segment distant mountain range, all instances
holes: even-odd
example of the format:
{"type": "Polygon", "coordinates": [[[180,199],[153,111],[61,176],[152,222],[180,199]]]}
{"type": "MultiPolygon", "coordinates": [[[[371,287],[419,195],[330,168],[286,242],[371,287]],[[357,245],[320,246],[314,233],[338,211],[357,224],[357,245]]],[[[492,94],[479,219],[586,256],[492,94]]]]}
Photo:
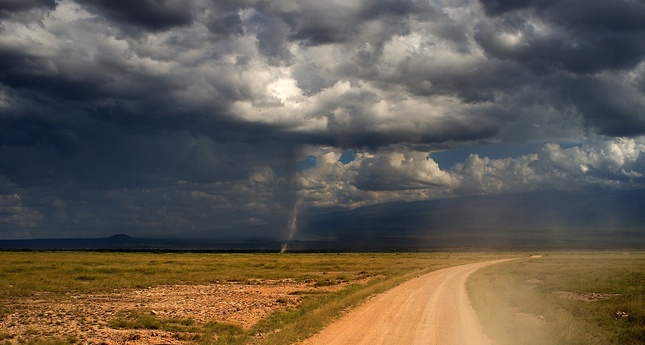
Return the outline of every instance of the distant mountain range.
{"type": "Polygon", "coordinates": [[[232,242],[190,238],[137,238],[122,234],[117,234],[106,238],[65,238],[10,240],[0,240],[0,250],[85,250],[108,251],[200,251],[245,252],[268,251],[279,251],[283,243],[273,242],[232,242]]]}
{"type": "MultiPolygon", "coordinates": [[[[556,191],[446,199],[418,202],[400,202],[381,204],[352,210],[342,209],[308,209],[299,219],[298,232],[287,248],[291,251],[332,251],[457,250],[602,249],[645,249],[645,191],[622,191],[608,193],[598,190],[580,194],[556,191]]],[[[266,224],[238,228],[216,229],[207,231],[142,238],[119,234],[104,238],[0,240],[0,249],[11,250],[31,249],[92,250],[170,250],[244,252],[263,251],[279,251],[283,246],[286,233],[284,224],[266,224]]]]}

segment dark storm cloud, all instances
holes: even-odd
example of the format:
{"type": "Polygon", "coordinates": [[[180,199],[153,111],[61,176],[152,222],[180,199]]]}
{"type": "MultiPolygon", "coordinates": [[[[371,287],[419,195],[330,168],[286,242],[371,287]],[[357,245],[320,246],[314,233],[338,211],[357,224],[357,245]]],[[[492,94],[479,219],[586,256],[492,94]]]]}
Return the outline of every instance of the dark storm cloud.
{"type": "Polygon", "coordinates": [[[554,0],[510,0],[506,1],[494,0],[480,0],[483,6],[486,13],[493,16],[503,14],[507,12],[526,8],[535,7],[539,7],[541,8],[558,2],[554,0]]]}
{"type": "Polygon", "coordinates": [[[203,231],[215,227],[259,225],[281,229],[300,199],[319,205],[352,207],[394,200],[422,200],[445,196],[596,185],[629,187],[641,183],[643,174],[642,141],[636,137],[645,133],[645,13],[642,2],[564,1],[351,1],[174,1],[32,0],[0,3],[0,181],[0,204],[3,224],[12,224],[13,237],[46,232],[44,223],[59,231],[94,227],[107,234],[116,227],[143,232],[153,229],[203,231]],[[427,156],[434,150],[494,143],[543,143],[552,141],[592,143],[580,149],[551,146],[536,154],[505,159],[471,156],[446,172],[427,156]],[[297,161],[316,156],[316,166],[299,172],[297,161]],[[353,150],[356,159],[340,164],[341,149],[353,150]]]}
{"type": "Polygon", "coordinates": [[[403,0],[380,0],[378,1],[362,1],[350,2],[341,5],[337,4],[332,5],[315,1],[303,1],[295,3],[288,1],[260,1],[254,8],[265,15],[275,16],[288,25],[290,29],[289,39],[301,42],[306,45],[315,45],[345,42],[354,38],[358,34],[361,25],[368,21],[377,20],[387,20],[390,26],[397,26],[409,16],[421,13],[428,15],[428,7],[413,1],[403,0]]]}
{"type": "Polygon", "coordinates": [[[241,19],[238,13],[230,11],[232,12],[216,13],[211,13],[209,16],[206,24],[210,31],[217,34],[231,35],[232,34],[240,35],[244,34],[244,27],[241,19]]]}
{"type": "MultiPolygon", "coordinates": [[[[293,79],[308,97],[316,97],[346,77],[355,87],[358,81],[386,91],[401,85],[418,97],[429,97],[427,103],[437,102],[432,97],[456,97],[469,104],[495,103],[462,112],[476,125],[472,126],[441,120],[452,129],[437,128],[437,134],[381,127],[377,132],[369,129],[376,119],[365,108],[379,99],[396,97],[392,93],[355,90],[358,97],[341,95],[334,100],[319,102],[326,108],[311,110],[319,113],[302,114],[304,120],[322,114],[328,118],[328,131],[296,134],[302,140],[371,147],[405,141],[432,142],[472,140],[495,136],[510,118],[523,116],[521,108],[554,101],[550,99],[529,99],[522,94],[530,92],[547,96],[563,90],[557,87],[554,75],[560,71],[585,74],[633,67],[642,60],[645,44],[639,4],[619,1],[608,8],[603,2],[581,4],[577,2],[481,2],[490,17],[480,17],[473,21],[449,15],[439,7],[407,1],[350,2],[343,6],[313,2],[221,2],[211,3],[79,1],[83,8],[108,21],[95,23],[81,21],[55,33],[62,39],[52,53],[2,44],[2,82],[16,98],[66,100],[96,116],[113,121],[149,121],[164,126],[187,128],[204,128],[207,123],[215,124],[225,132],[237,127],[243,132],[256,125],[266,125],[280,131],[298,124],[291,122],[249,123],[231,110],[231,103],[247,100],[259,109],[263,107],[261,84],[253,85],[251,79],[241,80],[234,75],[248,69],[261,70],[262,59],[273,66],[290,66],[293,79]],[[122,22],[164,34],[155,46],[144,36],[122,40],[126,49],[108,41],[122,22]],[[342,59],[334,61],[302,61],[293,54],[320,45],[322,49],[338,47],[342,59]],[[393,56],[384,56],[400,38],[412,37],[421,28],[418,51],[402,50],[393,56]],[[360,115],[348,122],[328,112],[339,107],[360,115]],[[478,43],[492,59],[481,59],[471,53],[478,43]],[[248,50],[246,38],[256,38],[258,56],[248,50]],[[222,65],[222,59],[233,52],[237,65],[222,65]],[[202,35],[197,23],[205,25],[214,36],[202,35]],[[196,88],[209,89],[208,96],[195,96],[196,88]],[[432,48],[440,42],[453,45],[448,50],[432,48]],[[490,120],[482,128],[479,117],[490,120]],[[445,58],[439,56],[452,51],[453,55],[445,58]]],[[[622,133],[615,125],[605,129],[609,122],[598,118],[616,116],[639,123],[637,110],[630,115],[613,112],[603,115],[584,105],[578,91],[568,97],[589,125],[599,128],[602,133],[622,133]]],[[[597,99],[601,108],[615,108],[619,95],[615,92],[597,99]]],[[[605,80],[591,76],[598,89],[614,89],[605,80]]],[[[641,133],[640,126],[632,126],[631,133],[641,133]]]]}
{"type": "Polygon", "coordinates": [[[7,0],[0,3],[0,11],[7,11],[11,12],[16,11],[23,11],[28,10],[34,8],[45,7],[50,9],[55,7],[55,0],[7,0]]]}
{"type": "Polygon", "coordinates": [[[601,133],[615,136],[643,134],[645,130],[643,126],[644,95],[637,82],[629,82],[642,73],[638,66],[644,62],[645,50],[645,3],[632,1],[514,1],[510,2],[482,1],[486,13],[492,16],[477,25],[474,37],[488,56],[510,62],[528,69],[534,76],[526,80],[527,84],[544,81],[543,87],[553,95],[545,100],[577,111],[589,128],[596,129],[601,133]],[[633,76],[625,79],[627,73],[633,76]]]}
{"type": "MultiPolygon", "coordinates": [[[[582,15],[590,18],[569,22],[567,15],[576,7],[543,3],[519,3],[508,8],[483,3],[493,16],[473,23],[474,35],[470,40],[465,26],[436,7],[403,1],[359,2],[344,7],[320,5],[314,2],[291,3],[286,1],[249,3],[179,4],[172,2],[80,2],[83,8],[117,22],[95,25],[79,22],[77,29],[67,29],[70,45],[53,56],[14,47],[3,47],[3,83],[9,87],[58,100],[91,102],[88,108],[96,115],[111,119],[154,122],[171,126],[192,127],[183,121],[187,113],[198,129],[206,123],[223,124],[222,117],[234,124],[240,117],[231,113],[230,102],[246,100],[258,105],[257,92],[231,78],[246,66],[258,68],[258,60],[246,52],[237,56],[238,65],[227,69],[216,67],[224,56],[239,49],[240,38],[255,36],[258,50],[268,64],[275,66],[291,66],[299,87],[310,96],[315,96],[324,88],[330,88],[342,78],[369,83],[383,89],[404,85],[410,92],[419,96],[456,96],[466,103],[494,102],[498,105],[470,110],[465,115],[479,113],[486,118],[492,109],[497,109],[490,126],[502,127],[509,114],[519,115],[517,106],[533,106],[529,103],[517,104],[499,103],[519,96],[529,88],[546,95],[552,92],[541,74],[554,73],[561,69],[576,73],[586,73],[612,68],[632,67],[643,58],[641,32],[636,20],[627,20],[623,30],[608,19],[600,28],[586,30],[599,11],[588,10],[582,15]],[[383,53],[396,37],[408,37],[416,25],[426,25],[424,34],[454,44],[455,59],[448,64],[440,64],[436,58],[428,59],[428,53],[404,52],[393,61],[383,53]],[[124,22],[153,30],[182,29],[165,37],[156,48],[144,39],[129,39],[127,49],[123,54],[103,40],[96,41],[95,53],[84,49],[90,45],[89,36],[110,38],[110,31],[124,22]],[[346,60],[324,69],[318,63],[309,68],[294,59],[293,48],[335,43],[343,47],[346,60]],[[474,42],[479,43],[488,54],[506,61],[467,58],[474,42]],[[196,99],[190,95],[196,81],[211,89],[209,96],[196,99]],[[143,65],[149,62],[174,65],[172,70],[154,73],[143,65]],[[225,36],[204,37],[189,26],[201,21],[212,33],[225,36]],[[184,52],[201,51],[202,59],[175,59],[184,52]],[[547,27],[547,34],[537,32],[534,22],[547,27]],[[518,41],[515,45],[504,41],[503,33],[518,41]],[[196,13],[198,9],[209,9],[202,18],[196,13]],[[391,64],[392,72],[384,70],[385,61],[391,64]],[[213,65],[210,70],[198,70],[213,65]],[[204,73],[214,71],[211,77],[204,73]]],[[[371,131],[365,121],[350,121],[357,127],[336,127],[336,116],[329,116],[329,133],[309,133],[312,142],[345,143],[349,145],[374,147],[393,143],[409,138],[413,141],[438,142],[447,140],[482,139],[502,132],[487,127],[476,136],[468,126],[450,126],[463,128],[465,132],[439,129],[442,134],[412,133],[398,129],[371,131]]],[[[581,99],[573,94],[570,98],[592,126],[600,126],[603,133],[620,133],[615,129],[602,129],[605,123],[576,103],[581,99]]],[[[620,2],[611,12],[615,22],[633,12],[640,13],[631,5],[620,2]]],[[[371,100],[362,96],[346,104],[348,111],[361,113],[371,100]]],[[[339,102],[325,102],[329,110],[344,105],[339,102]]],[[[274,122],[268,126],[289,128],[290,123],[279,124],[274,122]]],[[[358,117],[371,122],[375,119],[367,114],[358,117]]],[[[384,94],[373,94],[378,98],[393,96],[384,94]]],[[[610,103],[616,96],[604,97],[610,103]]],[[[246,130],[248,123],[236,127],[246,130]]]]}
{"type": "Polygon", "coordinates": [[[479,27],[475,37],[487,53],[499,58],[517,60],[540,72],[563,68],[575,73],[592,73],[607,69],[630,68],[641,62],[645,48],[645,3],[630,1],[534,1],[501,2],[493,1],[482,1],[487,12],[495,15],[493,20],[486,22],[479,27]],[[499,33],[521,36],[518,43],[510,45],[500,40],[499,33]]]}
{"type": "Polygon", "coordinates": [[[55,8],[56,4],[55,0],[7,0],[0,3],[0,19],[11,19],[20,20],[22,16],[31,10],[50,10],[55,8]]]}
{"type": "Polygon", "coordinates": [[[287,25],[277,18],[259,14],[250,19],[254,27],[259,44],[258,45],[259,51],[269,59],[270,63],[277,65],[282,63],[289,64],[293,56],[286,46],[286,40],[289,31],[287,25]]]}
{"type": "Polygon", "coordinates": [[[356,25],[358,24],[353,17],[353,9],[349,8],[344,9],[336,6],[327,6],[323,3],[312,1],[303,1],[297,6],[290,6],[289,2],[260,2],[257,8],[259,12],[274,17],[289,26],[289,37],[294,40],[301,41],[307,44],[323,44],[341,42],[349,38],[356,33],[356,25]]]}
{"type": "Polygon", "coordinates": [[[509,1],[487,0],[480,0],[487,14],[497,16],[522,10],[533,10],[563,26],[571,28],[579,27],[593,31],[602,31],[606,30],[621,31],[641,30],[645,26],[643,19],[645,15],[643,12],[645,4],[638,1],[622,0],[611,2],[599,0],[584,1],[578,0],[563,1],[547,0],[515,0],[509,1]]]}
{"type": "Polygon", "coordinates": [[[98,14],[114,20],[156,31],[169,29],[176,26],[181,26],[190,24],[194,18],[194,13],[190,1],[176,0],[76,0],[81,4],[85,5],[87,9],[98,14]]]}
{"type": "Polygon", "coordinates": [[[5,121],[0,131],[3,135],[0,151],[5,159],[0,161],[0,170],[12,177],[13,181],[24,187],[37,186],[43,184],[60,186],[71,183],[77,183],[89,187],[105,189],[164,186],[175,184],[178,180],[200,183],[210,183],[243,179],[258,166],[270,166],[283,159],[280,154],[289,146],[281,143],[265,142],[259,147],[241,142],[217,142],[205,135],[193,134],[189,131],[177,129],[173,131],[133,125],[125,126],[113,123],[97,122],[93,119],[76,117],[74,121],[67,124],[44,119],[35,124],[31,121],[5,121]]]}
{"type": "Polygon", "coordinates": [[[610,78],[583,76],[567,82],[565,87],[570,90],[570,95],[581,113],[585,114],[585,119],[595,127],[600,129],[601,133],[613,136],[629,136],[645,133],[645,100],[641,91],[627,87],[618,80],[610,78]]]}

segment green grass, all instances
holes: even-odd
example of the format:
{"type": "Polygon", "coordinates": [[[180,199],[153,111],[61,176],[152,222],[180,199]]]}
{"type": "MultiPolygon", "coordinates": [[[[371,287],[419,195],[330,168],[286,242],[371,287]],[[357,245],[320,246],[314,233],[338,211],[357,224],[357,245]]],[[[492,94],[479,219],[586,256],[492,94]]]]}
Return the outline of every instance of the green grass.
{"type": "Polygon", "coordinates": [[[167,322],[164,322],[156,317],[156,316],[149,313],[135,312],[121,312],[117,317],[113,319],[109,322],[109,326],[116,329],[147,329],[156,330],[161,329],[163,324],[165,326],[167,322]]]}
{"type": "Polygon", "coordinates": [[[142,329],[149,330],[161,330],[175,333],[177,337],[186,340],[193,340],[212,339],[212,334],[220,334],[231,337],[235,337],[242,332],[242,328],[238,326],[214,322],[210,322],[203,325],[198,324],[191,318],[171,318],[159,317],[151,313],[136,311],[121,311],[118,316],[109,322],[109,326],[115,329],[138,330],[142,329]]]}
{"type": "Polygon", "coordinates": [[[474,273],[467,282],[471,300],[479,318],[490,337],[498,344],[645,344],[645,252],[595,252],[591,253],[550,253],[540,258],[516,260],[484,268],[474,273]],[[615,318],[616,311],[624,312],[630,316],[615,318]],[[603,296],[599,299],[589,298],[592,296],[603,296]]]}
{"type": "MultiPolygon", "coordinates": [[[[227,323],[208,322],[202,325],[187,319],[166,319],[144,312],[123,311],[108,323],[110,327],[124,330],[154,329],[176,332],[179,337],[201,344],[288,344],[307,338],[347,309],[360,303],[373,294],[389,289],[414,276],[446,267],[489,259],[512,256],[512,254],[478,253],[377,253],[309,254],[204,254],[65,252],[0,252],[0,317],[11,312],[11,300],[29,298],[57,300],[76,294],[103,293],[124,289],[143,288],[169,284],[204,284],[220,282],[238,282],[242,284],[262,284],[262,280],[291,279],[301,282],[309,282],[316,286],[326,286],[349,282],[340,291],[302,294],[304,301],[295,309],[280,309],[247,330],[227,323]],[[371,278],[367,284],[358,284],[362,279],[371,278]]],[[[67,341],[53,338],[52,342],[67,341]]]]}

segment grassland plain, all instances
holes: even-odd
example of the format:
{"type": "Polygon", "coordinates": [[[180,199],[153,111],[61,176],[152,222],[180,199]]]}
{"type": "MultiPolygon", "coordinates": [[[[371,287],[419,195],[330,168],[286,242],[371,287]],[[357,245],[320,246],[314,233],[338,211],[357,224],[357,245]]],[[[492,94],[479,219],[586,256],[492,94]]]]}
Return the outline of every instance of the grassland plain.
{"type": "Polygon", "coordinates": [[[467,284],[471,301],[484,328],[495,344],[505,345],[554,344],[617,344],[626,345],[645,344],[645,252],[640,251],[624,252],[554,252],[528,259],[515,260],[484,268],[472,274],[467,284]]]}
{"type": "Polygon", "coordinates": [[[451,266],[490,259],[519,256],[515,253],[416,253],[290,254],[204,254],[69,252],[0,252],[0,323],[5,325],[0,331],[0,342],[8,344],[71,344],[93,342],[89,334],[107,334],[108,330],[116,332],[119,338],[105,343],[137,344],[152,341],[150,337],[168,336],[164,341],[179,344],[289,344],[308,337],[343,312],[374,294],[387,290],[416,275],[451,266]],[[171,310],[153,310],[154,302],[148,296],[159,296],[163,299],[180,298],[171,310]],[[228,309],[212,319],[203,311],[219,303],[224,298],[228,309]],[[240,296],[246,299],[251,295],[266,299],[259,308],[256,303],[238,303],[234,300],[240,296]],[[237,322],[235,315],[246,312],[261,318],[237,322]],[[147,303],[125,303],[121,300],[127,296],[139,298],[147,303]],[[68,323],[76,324],[74,329],[63,328],[68,323]],[[184,294],[185,290],[197,291],[192,294],[184,294]]]}

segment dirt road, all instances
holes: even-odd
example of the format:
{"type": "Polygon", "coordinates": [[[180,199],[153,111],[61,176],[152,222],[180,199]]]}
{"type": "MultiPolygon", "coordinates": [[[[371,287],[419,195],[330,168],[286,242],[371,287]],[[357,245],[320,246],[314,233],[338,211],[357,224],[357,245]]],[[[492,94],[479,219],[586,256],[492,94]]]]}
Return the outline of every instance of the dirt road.
{"type": "Polygon", "coordinates": [[[387,292],[377,296],[348,313],[316,335],[301,344],[306,345],[327,345],[336,344],[340,345],[379,344],[437,344],[441,345],[460,344],[491,344],[483,332],[468,298],[465,285],[467,277],[479,268],[507,260],[495,260],[453,267],[429,273],[406,282],[387,292]]]}

